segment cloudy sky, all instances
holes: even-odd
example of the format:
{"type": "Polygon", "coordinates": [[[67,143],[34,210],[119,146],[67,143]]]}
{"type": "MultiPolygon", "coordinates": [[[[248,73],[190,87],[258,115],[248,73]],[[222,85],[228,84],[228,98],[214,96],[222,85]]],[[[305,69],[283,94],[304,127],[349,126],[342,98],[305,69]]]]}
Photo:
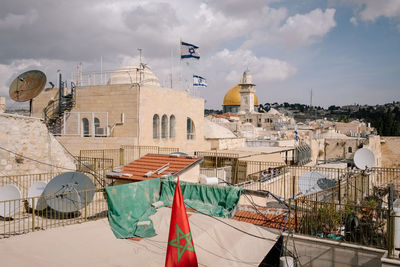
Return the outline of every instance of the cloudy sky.
{"type": "MultiPolygon", "coordinates": [[[[181,87],[186,83],[177,81],[186,79],[193,73],[203,76],[208,80],[208,87],[198,92],[206,101],[206,108],[221,108],[223,97],[227,90],[238,83],[242,72],[248,68],[253,76],[260,103],[272,102],[309,103],[311,87],[313,91],[313,104],[323,106],[353,104],[379,104],[400,100],[400,0],[228,0],[224,1],[202,0],[139,1],[125,0],[71,0],[65,1],[43,0],[2,0],[0,11],[0,95],[8,96],[8,86],[18,73],[31,69],[40,69],[46,73],[49,81],[57,82],[56,70],[61,70],[67,80],[75,73],[77,64],[82,63],[84,72],[99,72],[102,61],[103,70],[112,70],[124,65],[134,65],[138,63],[138,48],[143,49],[143,61],[151,66],[163,85],[169,85],[169,74],[172,70],[174,84],[181,87]],[[179,58],[179,39],[200,46],[201,59],[197,62],[191,60],[180,63],[179,58]]],[[[8,106],[16,106],[15,102],[8,100],[8,106]]]]}

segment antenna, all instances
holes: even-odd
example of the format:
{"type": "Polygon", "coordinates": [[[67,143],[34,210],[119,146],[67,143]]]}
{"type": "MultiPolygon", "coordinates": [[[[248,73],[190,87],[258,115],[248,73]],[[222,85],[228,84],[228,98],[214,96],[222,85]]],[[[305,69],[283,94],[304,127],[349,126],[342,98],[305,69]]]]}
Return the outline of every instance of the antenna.
{"type": "Polygon", "coordinates": [[[4,218],[11,217],[18,211],[20,207],[20,203],[21,193],[18,187],[12,184],[8,184],[0,188],[0,201],[4,201],[0,206],[0,216],[4,218]],[[13,200],[15,201],[10,201],[13,200]]]}
{"type": "Polygon", "coordinates": [[[57,211],[62,212],[74,212],[78,211],[83,208],[87,205],[93,200],[95,187],[89,177],[82,173],[76,172],[67,172],[59,175],[53,178],[46,186],[43,192],[44,197],[46,202],[48,206],[57,211]]]}
{"type": "Polygon", "coordinates": [[[138,48],[139,54],[139,68],[140,72],[139,73],[140,77],[139,75],[139,83],[143,82],[142,81],[142,72],[144,71],[144,67],[142,63],[142,49],[140,48],[138,48]]]}
{"type": "Polygon", "coordinates": [[[136,49],[139,51],[139,59],[140,63],[139,61],[141,67],[142,61],[142,49],[140,48],[136,49]]]}
{"type": "Polygon", "coordinates": [[[354,155],[354,163],[358,169],[365,170],[365,169],[373,167],[375,162],[375,158],[373,153],[370,149],[366,148],[361,148],[356,151],[354,155]]]}
{"type": "Polygon", "coordinates": [[[47,79],[45,74],[41,71],[37,70],[30,70],[19,75],[14,79],[9,88],[9,94],[11,98],[15,101],[20,102],[30,101],[30,114],[32,114],[32,99],[39,95],[44,88],[46,84],[47,79]]]}
{"type": "Polygon", "coordinates": [[[312,87],[310,90],[310,109],[312,109],[312,96],[313,98],[312,87]]]}

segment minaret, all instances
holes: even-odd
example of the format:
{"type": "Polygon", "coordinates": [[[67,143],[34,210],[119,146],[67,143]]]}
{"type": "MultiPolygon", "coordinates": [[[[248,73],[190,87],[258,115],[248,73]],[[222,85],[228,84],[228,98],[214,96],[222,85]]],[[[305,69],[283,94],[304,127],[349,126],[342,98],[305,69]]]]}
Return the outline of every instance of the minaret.
{"type": "Polygon", "coordinates": [[[240,83],[240,88],[239,92],[241,96],[240,104],[240,108],[239,112],[244,113],[254,112],[254,106],[255,84],[252,84],[252,76],[248,73],[247,69],[243,74],[243,76],[240,83]]]}

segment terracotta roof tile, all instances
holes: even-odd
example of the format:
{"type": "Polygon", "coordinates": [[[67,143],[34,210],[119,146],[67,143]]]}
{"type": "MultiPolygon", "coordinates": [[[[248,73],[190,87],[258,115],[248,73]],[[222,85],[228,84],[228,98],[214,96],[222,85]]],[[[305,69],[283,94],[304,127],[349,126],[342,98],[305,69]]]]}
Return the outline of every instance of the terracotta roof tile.
{"type": "Polygon", "coordinates": [[[121,175],[122,176],[109,176],[109,178],[125,179],[130,180],[135,180],[137,181],[150,179],[160,177],[164,175],[169,173],[176,174],[193,164],[199,163],[202,159],[201,157],[183,156],[175,156],[159,154],[147,154],[141,158],[130,163],[122,167],[121,175]],[[169,164],[168,168],[159,173],[155,172],[158,169],[159,169],[167,164],[169,164]],[[145,177],[145,174],[149,172],[154,172],[153,174],[148,177],[145,177]],[[131,174],[131,177],[123,176],[122,174],[131,174]]]}
{"type": "MultiPolygon", "coordinates": [[[[283,229],[283,228],[285,224],[286,216],[284,215],[279,215],[259,213],[255,211],[252,211],[241,210],[237,211],[233,219],[240,221],[251,223],[255,225],[272,228],[283,229]]],[[[295,226],[295,221],[293,217],[289,217],[287,223],[286,228],[294,228],[295,226]]]]}

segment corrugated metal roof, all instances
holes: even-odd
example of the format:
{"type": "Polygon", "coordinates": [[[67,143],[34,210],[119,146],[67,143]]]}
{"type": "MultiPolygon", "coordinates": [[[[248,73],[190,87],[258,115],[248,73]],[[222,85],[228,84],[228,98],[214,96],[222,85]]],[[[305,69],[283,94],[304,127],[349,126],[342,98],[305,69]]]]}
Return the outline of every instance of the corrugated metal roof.
{"type": "Polygon", "coordinates": [[[189,156],[175,156],[159,154],[147,154],[141,158],[130,163],[122,167],[119,175],[114,172],[113,175],[106,175],[110,178],[133,180],[139,181],[140,180],[145,180],[160,177],[167,174],[178,174],[185,169],[194,164],[199,163],[202,159],[201,157],[189,156]],[[151,175],[145,176],[148,172],[153,172],[151,175]],[[168,167],[162,168],[162,167],[167,165],[169,163],[168,167]]]}

